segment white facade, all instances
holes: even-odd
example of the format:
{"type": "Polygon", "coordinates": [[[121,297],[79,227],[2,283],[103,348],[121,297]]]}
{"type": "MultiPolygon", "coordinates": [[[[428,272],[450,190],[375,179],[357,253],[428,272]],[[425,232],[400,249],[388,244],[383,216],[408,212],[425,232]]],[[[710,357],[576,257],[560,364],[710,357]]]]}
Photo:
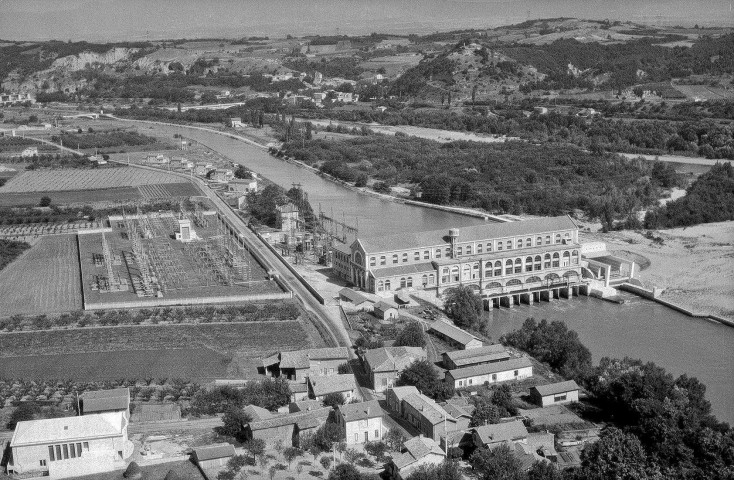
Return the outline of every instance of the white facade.
{"type": "Polygon", "coordinates": [[[382,417],[371,418],[364,420],[359,420],[347,422],[345,426],[346,442],[348,445],[359,444],[369,441],[376,441],[382,439],[386,430],[383,424],[382,417]]]}
{"type": "Polygon", "coordinates": [[[477,368],[477,374],[467,375],[459,375],[455,373],[465,369],[455,370],[446,372],[445,382],[452,384],[456,388],[464,388],[480,386],[486,383],[490,384],[523,379],[528,378],[533,376],[533,370],[532,365],[518,366],[513,364],[512,360],[488,365],[489,366],[498,366],[495,371],[489,371],[483,372],[477,368]]]}

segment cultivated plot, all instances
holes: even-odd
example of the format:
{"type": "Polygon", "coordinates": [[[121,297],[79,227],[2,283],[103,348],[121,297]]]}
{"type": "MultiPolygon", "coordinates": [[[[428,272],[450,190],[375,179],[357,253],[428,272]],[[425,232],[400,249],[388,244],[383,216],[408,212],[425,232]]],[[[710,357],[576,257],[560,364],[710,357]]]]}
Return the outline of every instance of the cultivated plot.
{"type": "Polygon", "coordinates": [[[56,235],[43,237],[27,252],[0,272],[0,315],[7,316],[18,314],[34,314],[62,312],[82,309],[82,301],[80,283],[80,274],[77,253],[76,235],[56,235]]]}
{"type": "Polygon", "coordinates": [[[76,170],[28,171],[17,175],[0,188],[0,193],[48,192],[52,191],[89,190],[125,187],[138,187],[144,185],[181,183],[180,177],[163,172],[153,171],[130,167],[122,167],[118,168],[92,169],[85,170],[75,169],[76,170]]]}

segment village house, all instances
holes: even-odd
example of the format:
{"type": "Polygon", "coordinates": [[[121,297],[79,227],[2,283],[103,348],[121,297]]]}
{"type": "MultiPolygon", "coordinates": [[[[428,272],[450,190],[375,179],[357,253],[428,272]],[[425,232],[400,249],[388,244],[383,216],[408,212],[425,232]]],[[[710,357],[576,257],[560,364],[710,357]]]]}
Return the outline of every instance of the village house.
{"type": "Polygon", "coordinates": [[[325,423],[332,409],[326,407],[319,409],[274,416],[268,419],[251,422],[244,427],[244,436],[246,440],[255,439],[262,439],[266,444],[267,448],[272,448],[279,442],[286,447],[290,446],[299,447],[301,436],[310,432],[314,432],[325,423]]]}
{"type": "Polygon", "coordinates": [[[31,158],[35,156],[38,156],[39,152],[38,151],[38,147],[28,147],[22,151],[21,156],[23,158],[31,158]]]}
{"type": "Polygon", "coordinates": [[[385,472],[389,478],[395,478],[397,472],[403,479],[412,471],[422,465],[436,465],[442,463],[447,456],[437,442],[430,438],[420,435],[404,441],[402,454],[394,455],[385,468],[385,472]]]}
{"type": "Polygon", "coordinates": [[[161,154],[153,155],[155,154],[150,154],[142,161],[146,164],[151,165],[166,165],[170,163],[170,158],[161,154]]]}
{"type": "Polygon", "coordinates": [[[483,343],[478,338],[454,325],[442,320],[437,320],[431,324],[429,331],[452,346],[465,350],[482,347],[483,343]]]}
{"type": "Polygon", "coordinates": [[[305,382],[308,377],[334,375],[338,374],[338,367],[347,362],[349,357],[347,347],[333,347],[281,352],[264,359],[260,372],[276,377],[283,375],[289,380],[293,380],[297,382],[305,382]]]}
{"type": "Polygon", "coordinates": [[[373,313],[378,319],[383,320],[392,320],[398,318],[398,305],[392,301],[383,299],[375,304],[373,308],[373,313]]]}
{"type": "Polygon", "coordinates": [[[308,391],[308,384],[301,382],[289,381],[289,385],[291,393],[291,402],[297,402],[308,399],[309,392],[308,391]]]}
{"type": "Polygon", "coordinates": [[[502,344],[494,344],[475,348],[446,352],[442,353],[443,362],[443,366],[447,369],[451,370],[490,363],[505,361],[510,359],[510,355],[502,344]]]}
{"type": "Polygon", "coordinates": [[[17,422],[10,444],[10,455],[7,467],[8,474],[28,476],[47,476],[52,479],[57,479],[90,475],[124,468],[126,458],[133,454],[133,444],[128,439],[128,419],[122,412],[112,412],[99,414],[17,422]]]}
{"type": "Polygon", "coordinates": [[[217,444],[195,447],[192,454],[192,458],[202,471],[212,473],[214,477],[217,471],[225,467],[230,458],[236,455],[234,446],[228,443],[217,444]]]}
{"type": "Polygon", "coordinates": [[[422,434],[437,441],[443,436],[457,429],[457,421],[442,407],[430,398],[420,393],[416,388],[412,387],[398,387],[387,390],[386,396],[388,408],[406,420],[422,434]]]}
{"type": "Polygon", "coordinates": [[[475,409],[474,405],[467,400],[469,399],[462,397],[453,397],[444,402],[439,404],[453,417],[456,419],[456,430],[468,430],[472,415],[475,409]]]}
{"type": "Polygon", "coordinates": [[[114,412],[121,412],[128,421],[130,417],[130,398],[129,387],[115,389],[84,392],[79,398],[80,404],[80,414],[84,415],[114,412]]]}
{"type": "Polygon", "coordinates": [[[385,347],[366,351],[363,356],[363,362],[370,379],[375,392],[382,392],[389,388],[393,387],[397,378],[404,369],[417,360],[425,360],[427,357],[426,351],[422,348],[418,347],[402,347],[385,347]]]}
{"type": "Polygon", "coordinates": [[[233,128],[239,128],[244,127],[244,125],[241,117],[230,117],[229,120],[229,126],[233,128]]]}
{"type": "Polygon", "coordinates": [[[203,162],[197,162],[194,168],[194,174],[198,176],[206,176],[210,171],[214,169],[213,165],[211,163],[203,162]]]}
{"type": "Polygon", "coordinates": [[[383,411],[377,400],[372,400],[366,402],[347,404],[338,406],[336,410],[336,416],[337,424],[341,427],[348,445],[359,444],[370,441],[377,441],[382,439],[387,428],[383,424],[383,411]]]}
{"type": "Polygon", "coordinates": [[[475,447],[480,448],[484,447],[493,448],[501,444],[508,443],[527,443],[528,436],[528,432],[523,422],[519,420],[509,422],[485,425],[471,429],[475,447]]]}
{"type": "Polygon", "coordinates": [[[253,405],[248,405],[243,408],[243,412],[247,415],[253,420],[250,421],[256,421],[265,420],[273,417],[273,413],[268,410],[264,408],[253,405]]]}
{"type": "Polygon", "coordinates": [[[403,413],[403,401],[408,395],[420,393],[415,386],[398,386],[387,390],[385,395],[388,409],[396,413],[401,417],[403,413]]]}
{"type": "Polygon", "coordinates": [[[491,363],[446,371],[444,381],[457,389],[471,387],[476,387],[486,384],[490,384],[527,378],[533,376],[533,368],[530,359],[526,357],[520,357],[501,362],[491,363]]]}
{"type": "Polygon", "coordinates": [[[210,179],[214,182],[222,183],[226,183],[231,182],[234,178],[234,172],[230,169],[226,169],[216,168],[212,174],[211,173],[210,179]]]}
{"type": "Polygon", "coordinates": [[[258,183],[256,179],[241,179],[235,178],[228,182],[227,189],[229,192],[246,193],[257,192],[258,188],[258,183]]]}
{"type": "Polygon", "coordinates": [[[291,402],[288,406],[288,413],[306,412],[309,411],[324,408],[323,402],[319,400],[307,399],[295,402],[291,402]]]}
{"type": "Polygon", "coordinates": [[[317,376],[309,377],[308,381],[310,398],[323,401],[326,395],[334,393],[341,393],[346,403],[359,398],[358,389],[356,380],[353,374],[338,374],[327,376],[317,376]]]}
{"type": "Polygon", "coordinates": [[[579,386],[572,380],[562,382],[532,387],[530,390],[530,395],[534,402],[542,407],[546,407],[551,405],[577,402],[579,398],[579,386]]]}

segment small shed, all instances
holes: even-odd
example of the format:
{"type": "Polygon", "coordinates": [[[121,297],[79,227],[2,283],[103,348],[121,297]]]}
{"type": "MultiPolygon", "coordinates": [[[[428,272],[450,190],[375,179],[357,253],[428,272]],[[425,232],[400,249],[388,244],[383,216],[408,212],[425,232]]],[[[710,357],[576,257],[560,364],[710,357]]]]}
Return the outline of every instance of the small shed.
{"type": "Polygon", "coordinates": [[[411,301],[410,295],[405,291],[400,291],[394,294],[394,300],[396,304],[397,304],[399,308],[406,308],[410,305],[411,301]]]}
{"type": "Polygon", "coordinates": [[[454,325],[442,320],[436,320],[430,327],[430,332],[452,345],[461,349],[466,350],[474,348],[479,348],[483,346],[483,342],[473,335],[459,328],[454,325]]]}
{"type": "Polygon", "coordinates": [[[194,460],[199,467],[203,470],[212,469],[217,469],[226,466],[227,462],[235,455],[235,450],[233,445],[225,443],[203,446],[195,448],[193,452],[194,460]]]}
{"type": "Polygon", "coordinates": [[[382,320],[396,319],[398,316],[398,305],[393,302],[387,300],[383,300],[374,305],[373,313],[376,317],[382,320]]]}
{"type": "Polygon", "coordinates": [[[535,403],[543,407],[559,404],[577,402],[579,398],[579,387],[573,379],[568,381],[538,386],[530,388],[530,393],[531,397],[535,403]]]}

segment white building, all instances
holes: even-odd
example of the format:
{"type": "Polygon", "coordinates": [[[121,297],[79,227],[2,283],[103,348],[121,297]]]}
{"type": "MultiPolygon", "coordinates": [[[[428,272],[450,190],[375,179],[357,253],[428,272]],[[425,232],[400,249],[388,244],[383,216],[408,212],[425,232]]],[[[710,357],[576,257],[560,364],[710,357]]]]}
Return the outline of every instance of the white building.
{"type": "Polygon", "coordinates": [[[490,384],[507,381],[518,380],[533,376],[533,369],[531,361],[526,357],[522,357],[504,361],[479,365],[451,370],[447,371],[445,375],[445,382],[452,385],[456,388],[477,387],[486,383],[490,384]]]}
{"type": "Polygon", "coordinates": [[[337,414],[336,416],[338,424],[343,430],[348,445],[363,443],[369,441],[376,441],[382,439],[387,429],[383,424],[383,411],[377,400],[372,400],[367,402],[348,404],[337,407],[337,414]]]}
{"type": "Polygon", "coordinates": [[[38,148],[36,147],[27,147],[21,154],[22,159],[23,158],[30,158],[34,156],[38,156],[38,148]]]}
{"type": "Polygon", "coordinates": [[[530,395],[534,402],[543,407],[559,404],[577,402],[579,398],[579,387],[574,380],[537,386],[530,389],[530,395]]]}
{"type": "Polygon", "coordinates": [[[128,421],[123,412],[117,412],[19,422],[16,427],[10,445],[11,453],[7,468],[9,474],[48,476],[53,480],[111,471],[125,467],[125,461],[133,452],[133,444],[128,439],[128,421]]]}
{"type": "Polygon", "coordinates": [[[325,396],[334,393],[341,393],[346,403],[350,402],[354,399],[358,398],[356,380],[353,374],[336,374],[336,375],[316,377],[309,377],[308,381],[310,394],[311,398],[318,400],[323,400],[325,396]]]}

